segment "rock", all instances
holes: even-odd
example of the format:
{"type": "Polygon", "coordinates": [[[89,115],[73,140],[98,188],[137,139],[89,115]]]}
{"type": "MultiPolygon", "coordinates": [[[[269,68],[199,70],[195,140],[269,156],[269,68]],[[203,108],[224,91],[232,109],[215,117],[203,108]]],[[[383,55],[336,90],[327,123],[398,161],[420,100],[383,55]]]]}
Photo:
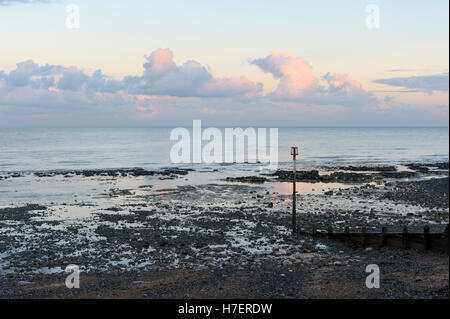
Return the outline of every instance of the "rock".
{"type": "Polygon", "coordinates": [[[249,183],[254,184],[262,184],[266,182],[266,178],[257,176],[249,176],[245,177],[227,177],[224,181],[231,182],[249,183]]]}

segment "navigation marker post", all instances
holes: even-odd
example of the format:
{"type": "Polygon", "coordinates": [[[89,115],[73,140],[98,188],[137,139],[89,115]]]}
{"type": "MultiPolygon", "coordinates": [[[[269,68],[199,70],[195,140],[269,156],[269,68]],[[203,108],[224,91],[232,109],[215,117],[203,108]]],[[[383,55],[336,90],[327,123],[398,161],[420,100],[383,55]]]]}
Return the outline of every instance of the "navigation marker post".
{"type": "Polygon", "coordinates": [[[292,228],[294,235],[296,232],[297,227],[296,218],[296,159],[299,154],[298,147],[292,147],[291,150],[291,154],[293,157],[293,198],[292,217],[292,228]]]}

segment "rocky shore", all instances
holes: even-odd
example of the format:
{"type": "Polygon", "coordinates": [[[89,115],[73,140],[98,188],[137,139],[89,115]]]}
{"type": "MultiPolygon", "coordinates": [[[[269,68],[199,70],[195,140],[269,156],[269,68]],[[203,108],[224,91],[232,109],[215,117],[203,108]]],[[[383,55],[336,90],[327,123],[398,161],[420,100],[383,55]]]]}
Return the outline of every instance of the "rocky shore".
{"type": "Polygon", "coordinates": [[[261,265],[248,264],[242,266],[230,265],[200,270],[182,268],[174,269],[158,269],[150,271],[142,271],[87,273],[80,273],[80,289],[67,289],[64,283],[67,275],[62,273],[38,276],[28,275],[19,275],[15,277],[0,277],[0,298],[109,298],[158,299],[165,298],[188,299],[235,298],[256,299],[349,299],[403,299],[418,298],[449,299],[448,256],[420,252],[388,249],[369,251],[358,249],[349,250],[345,245],[333,247],[340,250],[340,257],[326,258],[309,258],[310,262],[297,262],[290,265],[281,265],[268,262],[261,265]],[[382,272],[380,289],[366,289],[365,284],[366,276],[365,267],[369,264],[378,264],[382,272]]]}
{"type": "MultiPolygon", "coordinates": [[[[198,172],[192,169],[168,168],[154,171],[138,169],[61,171],[47,172],[14,172],[1,175],[0,185],[11,190],[7,205],[0,209],[0,297],[135,297],[144,298],[183,297],[338,298],[343,286],[349,298],[448,298],[448,254],[346,246],[340,243],[303,235],[293,236],[290,228],[291,218],[290,171],[282,170],[269,174],[262,174],[257,170],[244,176],[222,176],[220,170],[198,172]],[[385,271],[384,289],[370,292],[365,286],[365,266],[376,263],[385,271]],[[64,287],[65,267],[73,264],[79,266],[85,279],[84,288],[74,292],[64,287]],[[44,195],[35,200],[28,193],[31,185],[40,185],[44,195]],[[201,182],[205,175],[211,179],[201,182]]],[[[359,167],[355,166],[301,170],[297,173],[298,189],[298,222],[300,227],[324,229],[331,225],[336,229],[352,228],[419,227],[430,225],[437,231],[449,223],[449,196],[448,163],[413,163],[400,166],[359,167]]]]}

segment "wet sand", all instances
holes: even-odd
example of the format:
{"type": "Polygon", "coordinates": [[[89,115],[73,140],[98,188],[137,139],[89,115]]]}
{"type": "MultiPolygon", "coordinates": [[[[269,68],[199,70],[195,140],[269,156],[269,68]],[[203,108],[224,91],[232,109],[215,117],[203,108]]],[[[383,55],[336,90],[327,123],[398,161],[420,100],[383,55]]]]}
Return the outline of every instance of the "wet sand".
{"type": "MultiPolygon", "coordinates": [[[[256,298],[448,298],[448,254],[388,249],[351,247],[332,241],[304,236],[293,236],[290,229],[291,196],[290,171],[262,173],[250,164],[245,174],[229,176],[229,170],[213,168],[209,170],[171,169],[148,171],[142,169],[35,172],[17,172],[0,175],[0,289],[2,298],[15,297],[78,297],[199,298],[203,297],[256,298]],[[369,264],[379,264],[382,272],[382,288],[371,291],[365,287],[365,267],[369,264]],[[66,265],[79,265],[81,272],[81,290],[69,290],[64,285],[66,265]]],[[[324,230],[330,225],[337,229],[366,227],[370,230],[386,226],[391,228],[432,226],[432,231],[440,232],[448,223],[448,163],[412,163],[398,167],[344,167],[312,169],[298,172],[298,222],[300,227],[316,227],[324,230]]]]}

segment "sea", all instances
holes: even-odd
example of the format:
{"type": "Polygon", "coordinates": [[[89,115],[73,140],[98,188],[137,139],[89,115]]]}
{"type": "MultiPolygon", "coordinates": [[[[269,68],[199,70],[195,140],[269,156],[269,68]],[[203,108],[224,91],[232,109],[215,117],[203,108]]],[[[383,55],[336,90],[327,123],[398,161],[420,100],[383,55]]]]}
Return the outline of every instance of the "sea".
{"type": "MultiPolygon", "coordinates": [[[[196,168],[202,166],[209,167],[221,164],[173,164],[169,154],[176,142],[169,138],[174,127],[152,127],[149,128],[0,128],[0,172],[25,172],[59,170],[103,169],[114,168],[134,168],[155,169],[164,167],[183,166],[196,168]]],[[[354,165],[371,165],[398,164],[414,162],[440,162],[449,160],[449,127],[337,127],[289,128],[278,128],[278,162],[281,167],[291,165],[292,159],[290,152],[292,146],[299,146],[298,167],[312,167],[354,165]]],[[[223,133],[226,128],[219,128],[223,133]]]]}

